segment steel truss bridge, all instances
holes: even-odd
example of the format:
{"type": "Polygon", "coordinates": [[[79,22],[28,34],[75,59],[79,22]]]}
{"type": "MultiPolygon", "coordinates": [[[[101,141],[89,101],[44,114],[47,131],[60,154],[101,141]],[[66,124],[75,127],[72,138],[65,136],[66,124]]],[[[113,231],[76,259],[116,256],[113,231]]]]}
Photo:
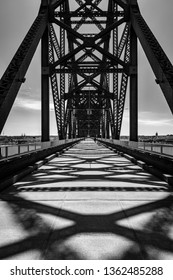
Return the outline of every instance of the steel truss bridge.
{"type": "MultiPolygon", "coordinates": [[[[137,49],[139,40],[155,75],[157,84],[159,84],[170,109],[173,113],[173,66],[140,13],[137,0],[42,0],[38,15],[32,25],[0,81],[0,133],[1,133],[22,83],[25,82],[25,76],[38,45],[41,40],[41,65],[42,143],[24,146],[0,147],[0,226],[0,259],[75,260],[79,259],[124,260],[173,259],[173,195],[173,146],[137,142],[138,138],[138,60],[137,49]],[[130,96],[130,141],[119,141],[125,102],[127,91],[130,96]],[[50,122],[49,117],[50,93],[52,93],[58,134],[58,139],[52,144],[50,140],[49,129],[50,122]],[[16,149],[14,154],[10,148],[16,149]]],[[[156,270],[151,270],[155,276],[156,270]]]]}
{"type": "Polygon", "coordinates": [[[137,45],[139,40],[155,75],[157,84],[159,84],[170,109],[173,113],[173,68],[171,63],[144,19],[141,15],[137,0],[109,0],[105,1],[99,0],[42,0],[38,15],[6,70],[0,82],[0,133],[2,131],[21,85],[25,80],[25,75],[39,43],[41,40],[41,84],[42,120],[42,142],[49,141],[49,98],[51,90],[53,97],[55,114],[59,139],[68,139],[88,136],[119,139],[121,131],[125,100],[129,82],[130,108],[130,141],[137,141],[138,137],[138,64],[137,45]]]}

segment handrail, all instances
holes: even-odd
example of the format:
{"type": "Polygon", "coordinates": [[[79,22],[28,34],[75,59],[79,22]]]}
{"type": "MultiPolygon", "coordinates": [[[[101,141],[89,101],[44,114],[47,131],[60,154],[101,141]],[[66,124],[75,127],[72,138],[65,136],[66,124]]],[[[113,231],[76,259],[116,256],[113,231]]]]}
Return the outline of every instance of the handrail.
{"type": "Polygon", "coordinates": [[[33,152],[33,151],[41,149],[41,143],[25,143],[27,144],[22,144],[16,145],[18,144],[10,145],[4,145],[0,146],[0,157],[3,158],[7,158],[12,156],[19,155],[25,153],[33,152]]]}
{"type": "Polygon", "coordinates": [[[137,149],[146,151],[150,151],[150,152],[159,154],[167,156],[173,157],[173,145],[171,144],[153,143],[143,142],[125,141],[112,139],[108,139],[100,138],[100,140],[110,143],[111,143],[125,147],[128,147],[137,149]]]}
{"type": "Polygon", "coordinates": [[[57,146],[72,142],[76,140],[81,140],[77,138],[74,139],[56,140],[55,141],[43,142],[38,142],[22,144],[16,145],[18,144],[10,145],[1,145],[0,148],[0,159],[7,158],[14,156],[32,152],[38,150],[46,149],[57,146]]]}

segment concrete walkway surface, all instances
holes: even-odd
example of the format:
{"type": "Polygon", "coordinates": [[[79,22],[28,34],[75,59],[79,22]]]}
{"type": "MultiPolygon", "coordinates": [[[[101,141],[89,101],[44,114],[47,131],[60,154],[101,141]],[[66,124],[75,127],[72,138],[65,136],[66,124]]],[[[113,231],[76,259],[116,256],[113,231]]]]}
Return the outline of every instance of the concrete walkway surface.
{"type": "Polygon", "coordinates": [[[38,170],[4,191],[0,194],[0,259],[29,259],[33,260],[44,259],[72,260],[79,259],[115,260],[128,259],[173,259],[173,197],[166,183],[144,171],[138,166],[133,164],[128,160],[91,139],[87,138],[65,152],[60,156],[55,158],[38,170]]]}

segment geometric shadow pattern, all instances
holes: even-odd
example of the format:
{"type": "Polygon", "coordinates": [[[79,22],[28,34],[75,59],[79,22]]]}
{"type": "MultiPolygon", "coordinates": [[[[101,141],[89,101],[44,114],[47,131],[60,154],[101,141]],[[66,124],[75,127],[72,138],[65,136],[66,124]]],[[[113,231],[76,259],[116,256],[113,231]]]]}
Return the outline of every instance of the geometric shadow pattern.
{"type": "MultiPolygon", "coordinates": [[[[168,196],[164,199],[159,200],[155,202],[147,203],[141,206],[133,207],[126,210],[126,216],[122,211],[103,215],[85,215],[70,211],[59,209],[55,207],[45,205],[37,202],[33,202],[11,195],[2,195],[1,199],[7,202],[12,209],[24,228],[30,233],[30,236],[19,241],[13,242],[0,248],[0,259],[11,258],[16,255],[31,250],[37,250],[41,252],[41,258],[50,259],[80,259],[80,252],[70,251],[70,248],[64,247],[62,245],[64,241],[73,236],[78,234],[93,233],[110,233],[120,236],[137,243],[135,246],[139,245],[139,251],[131,249],[125,253],[122,259],[150,259],[148,247],[173,253],[173,240],[169,237],[168,232],[173,222],[172,216],[173,212],[173,203],[172,196],[168,196]],[[132,230],[117,223],[127,217],[130,218],[153,210],[157,210],[156,214],[155,214],[143,230],[137,229],[132,230]],[[47,214],[52,216],[69,220],[73,222],[73,225],[51,231],[49,223],[48,224],[40,218],[39,214],[47,214]]],[[[113,259],[116,257],[112,255],[113,256],[107,256],[108,259],[113,259]]],[[[156,254],[153,258],[157,258],[156,254]]]]}
{"type": "MultiPolygon", "coordinates": [[[[168,194],[168,190],[165,183],[161,182],[127,161],[118,157],[117,154],[93,143],[85,141],[85,153],[82,142],[64,153],[61,157],[55,158],[30,176],[28,181],[27,177],[2,193],[0,199],[11,213],[13,218],[17,223],[25,232],[24,236],[21,240],[11,237],[11,241],[0,247],[0,259],[21,257],[28,252],[36,251],[39,259],[86,259],[90,257],[84,254],[78,246],[72,246],[74,238],[83,238],[81,244],[87,244],[85,237],[90,238],[103,235],[105,241],[111,236],[111,251],[102,257],[106,259],[158,259],[160,252],[166,252],[171,255],[173,251],[172,224],[173,226],[173,200],[172,196],[168,194]],[[111,198],[112,205],[111,210],[106,208],[102,212],[102,208],[98,212],[96,204],[96,211],[85,211],[85,204],[88,199],[92,197],[91,192],[96,196],[101,193],[102,199],[111,198]],[[62,208],[58,203],[67,193],[72,196],[77,194],[86,199],[82,200],[82,209],[78,208],[78,200],[74,201],[76,207],[68,208],[67,203],[62,208]],[[123,192],[129,195],[123,197],[127,201],[131,192],[134,196],[135,205],[117,209],[116,198],[112,197],[114,195],[123,195],[123,192]],[[122,238],[130,243],[130,248],[125,248],[124,252],[118,255],[117,250],[117,238],[122,238]],[[144,223],[142,227],[137,226],[129,227],[129,223],[135,218],[143,220],[143,215],[151,215],[144,223]],[[145,201],[145,192],[151,195],[150,200],[154,200],[153,196],[157,193],[164,198],[148,202],[145,201]],[[135,194],[141,194],[139,201],[137,197],[135,203],[135,194]],[[108,186],[103,186],[106,179],[108,186]],[[116,185],[111,187],[109,184],[116,185]],[[127,175],[128,172],[128,177],[122,177],[127,175]],[[77,187],[78,183],[81,185],[77,187]]],[[[88,247],[88,251],[96,250],[88,247]]]]}

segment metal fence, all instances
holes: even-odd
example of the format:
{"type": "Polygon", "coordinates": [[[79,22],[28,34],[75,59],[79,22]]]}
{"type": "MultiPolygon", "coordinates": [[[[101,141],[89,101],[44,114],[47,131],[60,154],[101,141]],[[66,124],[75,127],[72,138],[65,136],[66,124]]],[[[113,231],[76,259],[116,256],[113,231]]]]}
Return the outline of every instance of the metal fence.
{"type": "Polygon", "coordinates": [[[169,144],[156,143],[138,142],[129,141],[125,141],[110,139],[100,139],[106,142],[113,143],[117,145],[124,146],[124,147],[128,147],[137,149],[149,151],[154,153],[158,153],[164,155],[170,156],[173,157],[173,145],[169,144]]]}
{"type": "Polygon", "coordinates": [[[69,143],[74,141],[78,139],[67,139],[65,140],[58,140],[47,142],[29,143],[17,145],[18,144],[10,145],[1,145],[0,148],[0,158],[6,158],[22,154],[27,153],[29,153],[37,150],[49,148],[65,144],[65,143],[69,143]]]}
{"type": "Polygon", "coordinates": [[[0,147],[1,155],[2,158],[6,158],[12,156],[19,155],[24,153],[28,153],[33,151],[36,150],[41,149],[41,143],[31,143],[33,144],[28,144],[12,145],[4,145],[0,147]]]}

